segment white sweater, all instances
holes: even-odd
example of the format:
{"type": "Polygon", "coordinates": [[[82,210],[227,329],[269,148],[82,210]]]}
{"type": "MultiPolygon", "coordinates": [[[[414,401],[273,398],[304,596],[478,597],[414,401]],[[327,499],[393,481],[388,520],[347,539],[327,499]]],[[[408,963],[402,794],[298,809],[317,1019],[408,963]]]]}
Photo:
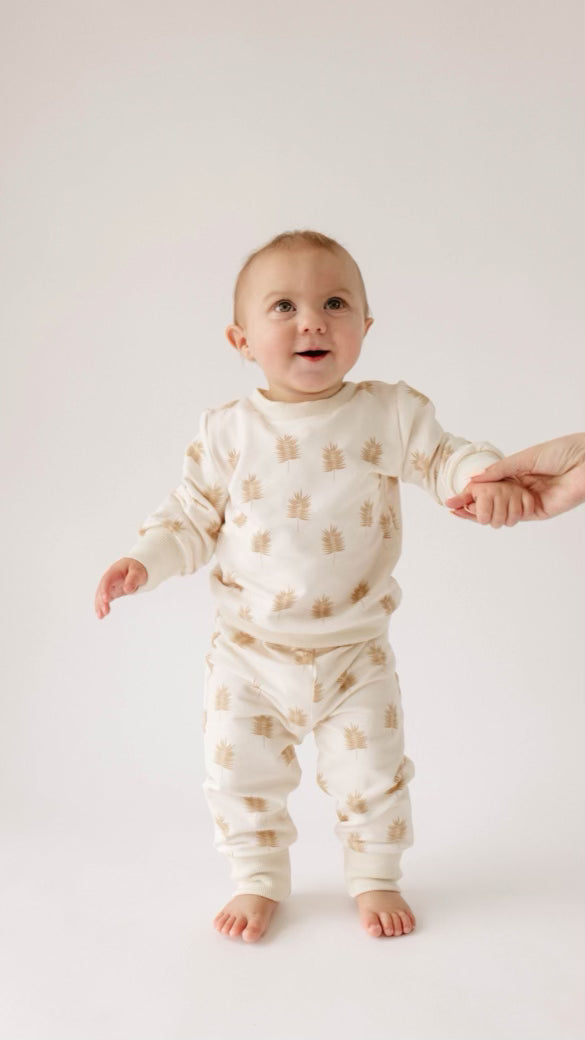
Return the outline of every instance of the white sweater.
{"type": "Polygon", "coordinates": [[[367,381],[345,383],[333,397],[313,401],[295,402],[272,401],[261,391],[202,412],[197,437],[186,447],[181,482],[144,522],[137,542],[125,555],[142,562],[149,575],[140,592],[150,591],[170,576],[192,574],[216,556],[209,583],[220,614],[230,625],[259,639],[301,647],[319,647],[366,640],[387,631],[389,616],[399,604],[402,590],[392,575],[401,551],[401,516],[399,479],[420,485],[440,504],[466,486],[470,476],[503,456],[488,442],[473,443],[445,432],[437,422],[432,402],[404,382],[367,381]]]}

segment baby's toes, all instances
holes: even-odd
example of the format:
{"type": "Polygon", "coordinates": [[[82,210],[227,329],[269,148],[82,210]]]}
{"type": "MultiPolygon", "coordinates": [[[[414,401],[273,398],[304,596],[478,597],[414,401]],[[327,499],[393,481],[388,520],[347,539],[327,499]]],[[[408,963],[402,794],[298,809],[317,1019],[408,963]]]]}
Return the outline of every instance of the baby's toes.
{"type": "Polygon", "coordinates": [[[219,929],[222,934],[227,934],[230,930],[234,923],[236,919],[234,915],[226,915],[226,918],[224,922],[222,927],[219,929]]]}
{"type": "Polygon", "coordinates": [[[255,941],[260,938],[264,931],[263,921],[260,915],[252,914],[245,929],[242,934],[242,938],[246,941],[255,941]]]}
{"type": "Polygon", "coordinates": [[[372,911],[366,911],[361,918],[363,926],[368,932],[370,934],[374,936],[380,936],[382,933],[382,927],[378,915],[372,911]]]}
{"type": "Polygon", "coordinates": [[[413,928],[413,924],[411,918],[407,913],[403,911],[399,911],[399,914],[402,921],[403,928],[403,932],[406,934],[410,932],[413,928]]]}
{"type": "Polygon", "coordinates": [[[403,927],[401,918],[398,912],[392,912],[392,918],[394,929],[394,935],[398,936],[403,934],[403,927]]]}
{"type": "Polygon", "coordinates": [[[391,913],[390,912],[382,911],[379,916],[381,921],[385,936],[392,936],[395,930],[391,913]]]}
{"type": "Polygon", "coordinates": [[[235,937],[239,936],[246,926],[247,922],[246,917],[241,915],[238,915],[235,920],[235,922],[231,928],[229,933],[230,937],[235,937]]]}

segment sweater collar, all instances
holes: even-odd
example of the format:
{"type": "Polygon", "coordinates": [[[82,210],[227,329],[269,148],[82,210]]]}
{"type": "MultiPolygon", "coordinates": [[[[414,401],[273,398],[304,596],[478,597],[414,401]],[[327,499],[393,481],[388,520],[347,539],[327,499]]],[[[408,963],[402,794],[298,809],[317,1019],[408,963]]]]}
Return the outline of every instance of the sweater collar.
{"type": "Polygon", "coordinates": [[[258,387],[249,395],[248,399],[257,410],[273,418],[281,418],[289,420],[315,415],[331,413],[335,411],[353,396],[356,384],[352,382],[344,382],[340,390],[330,397],[304,401],[293,402],[276,400],[270,400],[258,387]]]}

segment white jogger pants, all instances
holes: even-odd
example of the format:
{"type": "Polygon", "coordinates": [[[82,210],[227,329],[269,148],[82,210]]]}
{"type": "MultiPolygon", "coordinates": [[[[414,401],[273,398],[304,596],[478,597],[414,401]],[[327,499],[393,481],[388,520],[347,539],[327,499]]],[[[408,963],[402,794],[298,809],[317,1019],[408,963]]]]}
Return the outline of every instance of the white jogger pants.
{"type": "Polygon", "coordinates": [[[294,747],[312,730],[318,750],[317,784],[335,799],[338,821],[334,829],[343,846],[345,883],[351,897],[372,889],[399,890],[401,852],[412,845],[413,839],[408,781],[414,776],[414,764],[404,754],[403,711],[394,655],[386,634],[361,642],[315,649],[293,648],[255,638],[226,623],[218,614],[206,659],[203,716],[206,776],[202,787],[214,821],[214,846],[229,857],[237,893],[255,893],[280,901],[291,892],[289,846],[297,839],[297,831],[287,809],[287,795],[299,784],[301,773],[294,747]]]}

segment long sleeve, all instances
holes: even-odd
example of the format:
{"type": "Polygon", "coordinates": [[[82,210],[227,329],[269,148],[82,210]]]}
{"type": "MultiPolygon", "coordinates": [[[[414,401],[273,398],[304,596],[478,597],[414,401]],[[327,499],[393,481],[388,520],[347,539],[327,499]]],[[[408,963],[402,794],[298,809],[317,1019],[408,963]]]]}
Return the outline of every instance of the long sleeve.
{"type": "Polygon", "coordinates": [[[427,397],[401,380],[397,385],[399,426],[402,443],[402,464],[401,479],[418,485],[431,494],[433,498],[441,504],[448,498],[460,493],[465,487],[473,474],[480,472],[489,465],[503,457],[502,453],[489,442],[472,442],[445,432],[436,418],[434,406],[427,397]]]}
{"type": "Polygon", "coordinates": [[[208,426],[210,412],[206,410],[201,416],[198,435],[185,449],[181,481],[162,503],[144,521],[139,531],[140,538],[125,555],[141,562],[148,572],[148,580],[138,591],[150,591],[170,576],[191,574],[208,562],[213,554],[219,533],[225,518],[225,505],[228,493],[225,475],[213,455],[208,426]]]}

